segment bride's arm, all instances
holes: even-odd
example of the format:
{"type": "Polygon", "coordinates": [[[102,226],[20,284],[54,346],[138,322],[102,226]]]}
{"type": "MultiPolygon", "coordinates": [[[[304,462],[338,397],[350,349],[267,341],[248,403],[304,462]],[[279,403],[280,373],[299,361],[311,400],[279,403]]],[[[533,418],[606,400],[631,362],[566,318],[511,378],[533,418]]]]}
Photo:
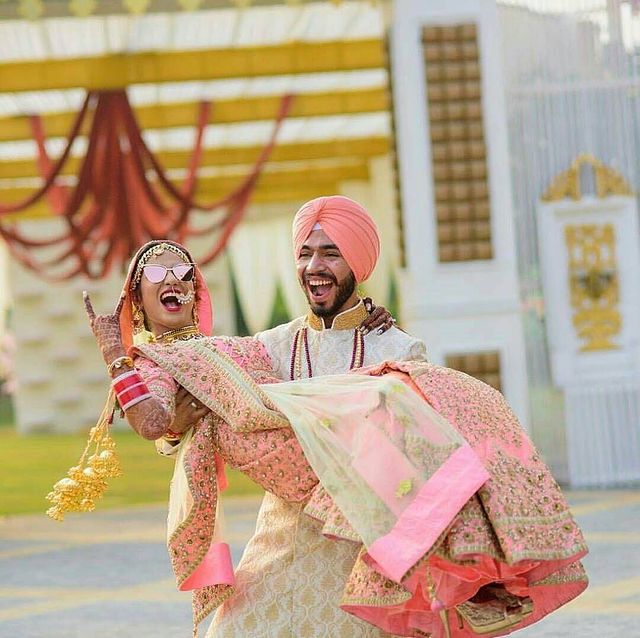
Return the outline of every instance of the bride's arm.
{"type": "Polygon", "coordinates": [[[175,397],[177,390],[177,385],[171,376],[154,363],[142,357],[137,357],[135,369],[147,386],[150,396],[126,410],[125,417],[132,428],[142,437],[149,440],[155,440],[167,435],[168,431],[178,436],[188,428],[189,424],[175,424],[176,431],[171,428],[175,410],[175,397]]]}
{"type": "Polygon", "coordinates": [[[135,431],[145,439],[155,440],[169,433],[173,416],[176,387],[172,378],[150,362],[146,366],[143,359],[139,358],[134,368],[132,359],[127,356],[122,340],[119,319],[125,298],[120,296],[114,312],[96,315],[88,293],[84,291],[83,296],[86,310],[92,331],[112,379],[112,384],[128,422],[135,431]]]}

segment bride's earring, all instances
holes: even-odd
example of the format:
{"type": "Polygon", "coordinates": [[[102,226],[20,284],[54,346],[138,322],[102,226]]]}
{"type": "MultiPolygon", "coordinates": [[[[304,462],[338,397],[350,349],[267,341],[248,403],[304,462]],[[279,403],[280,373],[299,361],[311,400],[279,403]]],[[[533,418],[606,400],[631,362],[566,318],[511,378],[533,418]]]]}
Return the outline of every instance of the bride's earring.
{"type": "Polygon", "coordinates": [[[144,314],[140,306],[135,303],[133,305],[133,312],[132,316],[133,320],[133,333],[138,334],[142,333],[145,329],[145,319],[144,314]]]}

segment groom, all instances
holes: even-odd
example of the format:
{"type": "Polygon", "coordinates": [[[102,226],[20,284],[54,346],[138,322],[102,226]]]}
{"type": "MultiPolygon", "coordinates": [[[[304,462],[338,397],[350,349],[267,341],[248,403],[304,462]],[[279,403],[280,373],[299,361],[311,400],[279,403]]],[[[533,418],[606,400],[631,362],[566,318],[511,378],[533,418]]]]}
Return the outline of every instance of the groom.
{"type": "Polygon", "coordinates": [[[295,261],[299,282],[307,298],[309,309],[307,315],[256,335],[268,351],[278,376],[284,379],[295,379],[327,374],[345,373],[352,368],[378,363],[385,360],[426,359],[426,351],[423,342],[408,335],[394,326],[382,334],[375,332],[362,336],[356,329],[368,314],[357,292],[357,284],[367,281],[375,267],[380,253],[380,240],[375,222],[360,204],[344,196],[318,197],[303,205],[294,217],[292,229],[295,261]]]}
{"type": "MultiPolygon", "coordinates": [[[[357,284],[367,280],[375,268],[380,248],[378,230],[373,219],[359,203],[341,195],[313,199],[301,207],[293,221],[294,256],[299,280],[310,307],[307,315],[256,335],[266,348],[278,376],[286,380],[338,373],[387,360],[426,360],[425,344],[393,326],[382,334],[374,331],[364,335],[357,328],[368,313],[357,293],[357,284]]],[[[237,570],[237,594],[220,606],[207,636],[222,638],[285,636],[308,638],[332,636],[379,638],[386,635],[381,630],[342,611],[340,606],[348,569],[354,564],[356,544],[327,540],[320,532],[322,525],[304,514],[302,505],[288,503],[267,492],[257,519],[255,534],[247,546],[237,570]]]]}

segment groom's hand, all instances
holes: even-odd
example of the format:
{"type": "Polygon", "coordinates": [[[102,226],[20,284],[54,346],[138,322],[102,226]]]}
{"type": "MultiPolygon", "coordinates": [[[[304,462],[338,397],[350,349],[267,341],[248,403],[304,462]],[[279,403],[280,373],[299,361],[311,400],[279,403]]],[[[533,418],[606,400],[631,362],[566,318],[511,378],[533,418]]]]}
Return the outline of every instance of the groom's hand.
{"type": "Polygon", "coordinates": [[[198,422],[202,418],[211,411],[201,403],[183,387],[180,387],[176,395],[175,412],[174,418],[170,426],[170,430],[175,433],[183,433],[198,422]]]}

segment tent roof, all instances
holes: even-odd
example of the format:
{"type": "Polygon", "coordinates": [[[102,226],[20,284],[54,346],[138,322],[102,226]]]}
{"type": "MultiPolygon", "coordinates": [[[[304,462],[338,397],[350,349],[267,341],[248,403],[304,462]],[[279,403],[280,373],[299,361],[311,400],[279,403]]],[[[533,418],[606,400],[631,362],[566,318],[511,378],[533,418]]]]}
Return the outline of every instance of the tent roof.
{"type": "MultiPolygon", "coordinates": [[[[344,2],[338,7],[328,1],[291,6],[286,4],[159,13],[140,15],[104,15],[85,18],[67,17],[0,21],[0,88],[0,153],[0,198],[11,201],[36,183],[35,144],[30,138],[27,114],[43,114],[48,151],[54,155],[62,151],[67,124],[83,103],[85,89],[66,80],[79,65],[87,78],[99,84],[101,78],[120,78],[112,69],[127,63],[132,70],[154,67],[148,60],[161,56],[156,82],[153,75],[128,86],[129,99],[138,112],[148,144],[154,151],[174,153],[192,146],[197,102],[205,98],[214,101],[213,116],[205,137],[206,149],[252,147],[265,143],[271,133],[277,98],[288,92],[299,96],[291,115],[282,127],[278,142],[307,172],[315,160],[332,160],[337,167],[349,159],[333,156],[330,140],[366,140],[368,152],[381,154],[380,140],[389,139],[390,125],[386,96],[387,78],[382,51],[384,23],[381,7],[368,2],[344,2]],[[353,42],[372,43],[377,49],[377,62],[351,65],[348,52],[340,70],[314,70],[329,59],[327,51],[353,42]],[[334,41],[322,55],[291,53],[289,47],[334,41]],[[268,47],[250,64],[234,66],[233,55],[258,47],[268,47]],[[306,149],[309,143],[321,142],[325,155],[307,159],[295,147],[306,149]],[[181,67],[183,52],[192,52],[197,63],[181,67]],[[273,60],[276,72],[264,71],[265,63],[273,60]],[[32,175],[25,181],[26,167],[32,166],[32,175]],[[170,69],[178,70],[175,82],[170,69]],[[64,88],[42,89],[51,85],[64,88]]],[[[230,170],[240,174],[244,168],[227,169],[212,165],[204,168],[209,175],[230,170]]],[[[292,168],[272,161],[267,170],[292,168]]],[[[82,153],[84,140],[80,140],[73,152],[82,153]]]]}
{"type": "MultiPolygon", "coordinates": [[[[231,9],[124,16],[43,19],[36,22],[9,20],[0,22],[0,64],[21,61],[44,61],[107,56],[126,53],[194,51],[216,49],[225,50],[264,45],[277,46],[291,43],[380,38],[383,32],[381,11],[369,3],[349,2],[337,7],[329,3],[315,3],[293,7],[284,5],[255,7],[243,10],[231,9]]],[[[129,87],[130,99],[135,106],[172,103],[205,99],[220,100],[287,93],[327,92],[386,86],[386,72],[380,69],[320,73],[276,75],[264,77],[239,77],[215,80],[201,79],[185,82],[146,83],[129,87]]],[[[290,141],[339,137],[347,132],[365,135],[388,133],[387,117],[329,117],[307,121],[300,119],[286,124],[282,139],[290,141]]],[[[84,96],[82,87],[62,90],[32,90],[21,92],[0,92],[0,118],[31,113],[73,112],[79,108],[84,96]]],[[[207,145],[248,144],[263,141],[271,126],[263,121],[222,127],[214,125],[208,136],[207,145]]],[[[184,147],[188,145],[187,131],[173,129],[149,135],[149,140],[155,148],[184,147]]],[[[0,157],[32,155],[32,142],[22,143],[0,143],[0,157]]]]}

